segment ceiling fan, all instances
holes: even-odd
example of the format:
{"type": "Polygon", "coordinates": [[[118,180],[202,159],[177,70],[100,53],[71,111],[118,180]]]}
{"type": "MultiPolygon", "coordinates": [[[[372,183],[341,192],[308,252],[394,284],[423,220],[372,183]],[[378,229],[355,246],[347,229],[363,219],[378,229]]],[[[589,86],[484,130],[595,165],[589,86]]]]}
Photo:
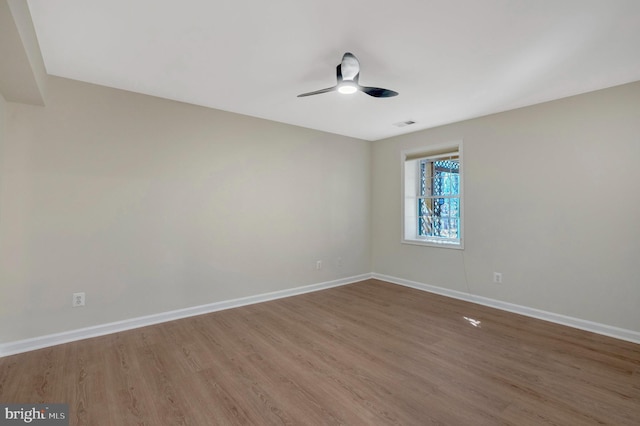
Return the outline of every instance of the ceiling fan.
{"type": "Polygon", "coordinates": [[[374,97],[383,98],[397,96],[399,93],[392,90],[374,87],[362,86],[358,83],[359,78],[360,66],[358,59],[351,52],[346,52],[343,56],[341,63],[337,65],[336,69],[337,79],[337,84],[332,87],[319,90],[298,95],[297,97],[303,97],[325,93],[335,91],[345,94],[351,94],[360,91],[374,97]]]}

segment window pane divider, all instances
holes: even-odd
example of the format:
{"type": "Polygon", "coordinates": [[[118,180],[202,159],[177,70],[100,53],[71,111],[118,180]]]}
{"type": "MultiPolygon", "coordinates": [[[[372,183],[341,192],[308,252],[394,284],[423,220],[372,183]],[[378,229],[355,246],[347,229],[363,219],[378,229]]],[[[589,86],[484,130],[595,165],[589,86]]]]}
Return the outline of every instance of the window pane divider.
{"type": "MultiPolygon", "coordinates": [[[[418,199],[456,199],[460,198],[460,195],[427,195],[421,196],[423,195],[419,195],[415,197],[418,199]]],[[[414,197],[409,197],[412,198],[414,197]]]]}

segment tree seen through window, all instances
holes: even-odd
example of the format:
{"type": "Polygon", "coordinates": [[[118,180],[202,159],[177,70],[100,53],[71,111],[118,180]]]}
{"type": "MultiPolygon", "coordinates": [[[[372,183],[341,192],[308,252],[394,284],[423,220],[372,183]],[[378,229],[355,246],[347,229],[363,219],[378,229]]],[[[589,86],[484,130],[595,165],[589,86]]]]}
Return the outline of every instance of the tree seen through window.
{"type": "Polygon", "coordinates": [[[422,237],[435,237],[451,239],[459,239],[460,219],[460,184],[459,163],[457,159],[434,160],[426,159],[420,161],[418,212],[418,235],[422,237]]]}

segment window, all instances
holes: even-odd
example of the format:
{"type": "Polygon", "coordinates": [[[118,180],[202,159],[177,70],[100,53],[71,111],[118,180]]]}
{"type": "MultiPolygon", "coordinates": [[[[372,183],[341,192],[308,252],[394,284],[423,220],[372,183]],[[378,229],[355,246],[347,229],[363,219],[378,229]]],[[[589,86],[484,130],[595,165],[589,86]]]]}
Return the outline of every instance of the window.
{"type": "Polygon", "coordinates": [[[404,153],[402,157],[404,178],[403,183],[403,220],[403,242],[407,243],[454,248],[462,248],[462,168],[461,143],[452,145],[430,148],[416,152],[404,153]]]}

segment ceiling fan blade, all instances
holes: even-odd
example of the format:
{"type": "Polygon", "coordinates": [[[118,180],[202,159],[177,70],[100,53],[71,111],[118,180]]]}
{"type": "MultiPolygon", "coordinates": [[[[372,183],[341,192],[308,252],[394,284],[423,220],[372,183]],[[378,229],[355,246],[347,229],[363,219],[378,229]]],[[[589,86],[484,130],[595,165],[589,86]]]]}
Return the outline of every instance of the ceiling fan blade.
{"type": "Polygon", "coordinates": [[[345,80],[357,81],[360,69],[360,65],[358,60],[351,52],[346,52],[343,56],[341,64],[339,66],[341,70],[341,77],[345,80]]]}
{"type": "Polygon", "coordinates": [[[392,90],[374,87],[369,87],[359,86],[359,90],[373,97],[381,98],[390,97],[398,96],[398,92],[392,90]]]}
{"type": "Polygon", "coordinates": [[[337,86],[333,86],[333,87],[323,89],[311,92],[301,94],[296,97],[303,97],[320,94],[329,92],[334,91],[337,89],[337,86]]]}

